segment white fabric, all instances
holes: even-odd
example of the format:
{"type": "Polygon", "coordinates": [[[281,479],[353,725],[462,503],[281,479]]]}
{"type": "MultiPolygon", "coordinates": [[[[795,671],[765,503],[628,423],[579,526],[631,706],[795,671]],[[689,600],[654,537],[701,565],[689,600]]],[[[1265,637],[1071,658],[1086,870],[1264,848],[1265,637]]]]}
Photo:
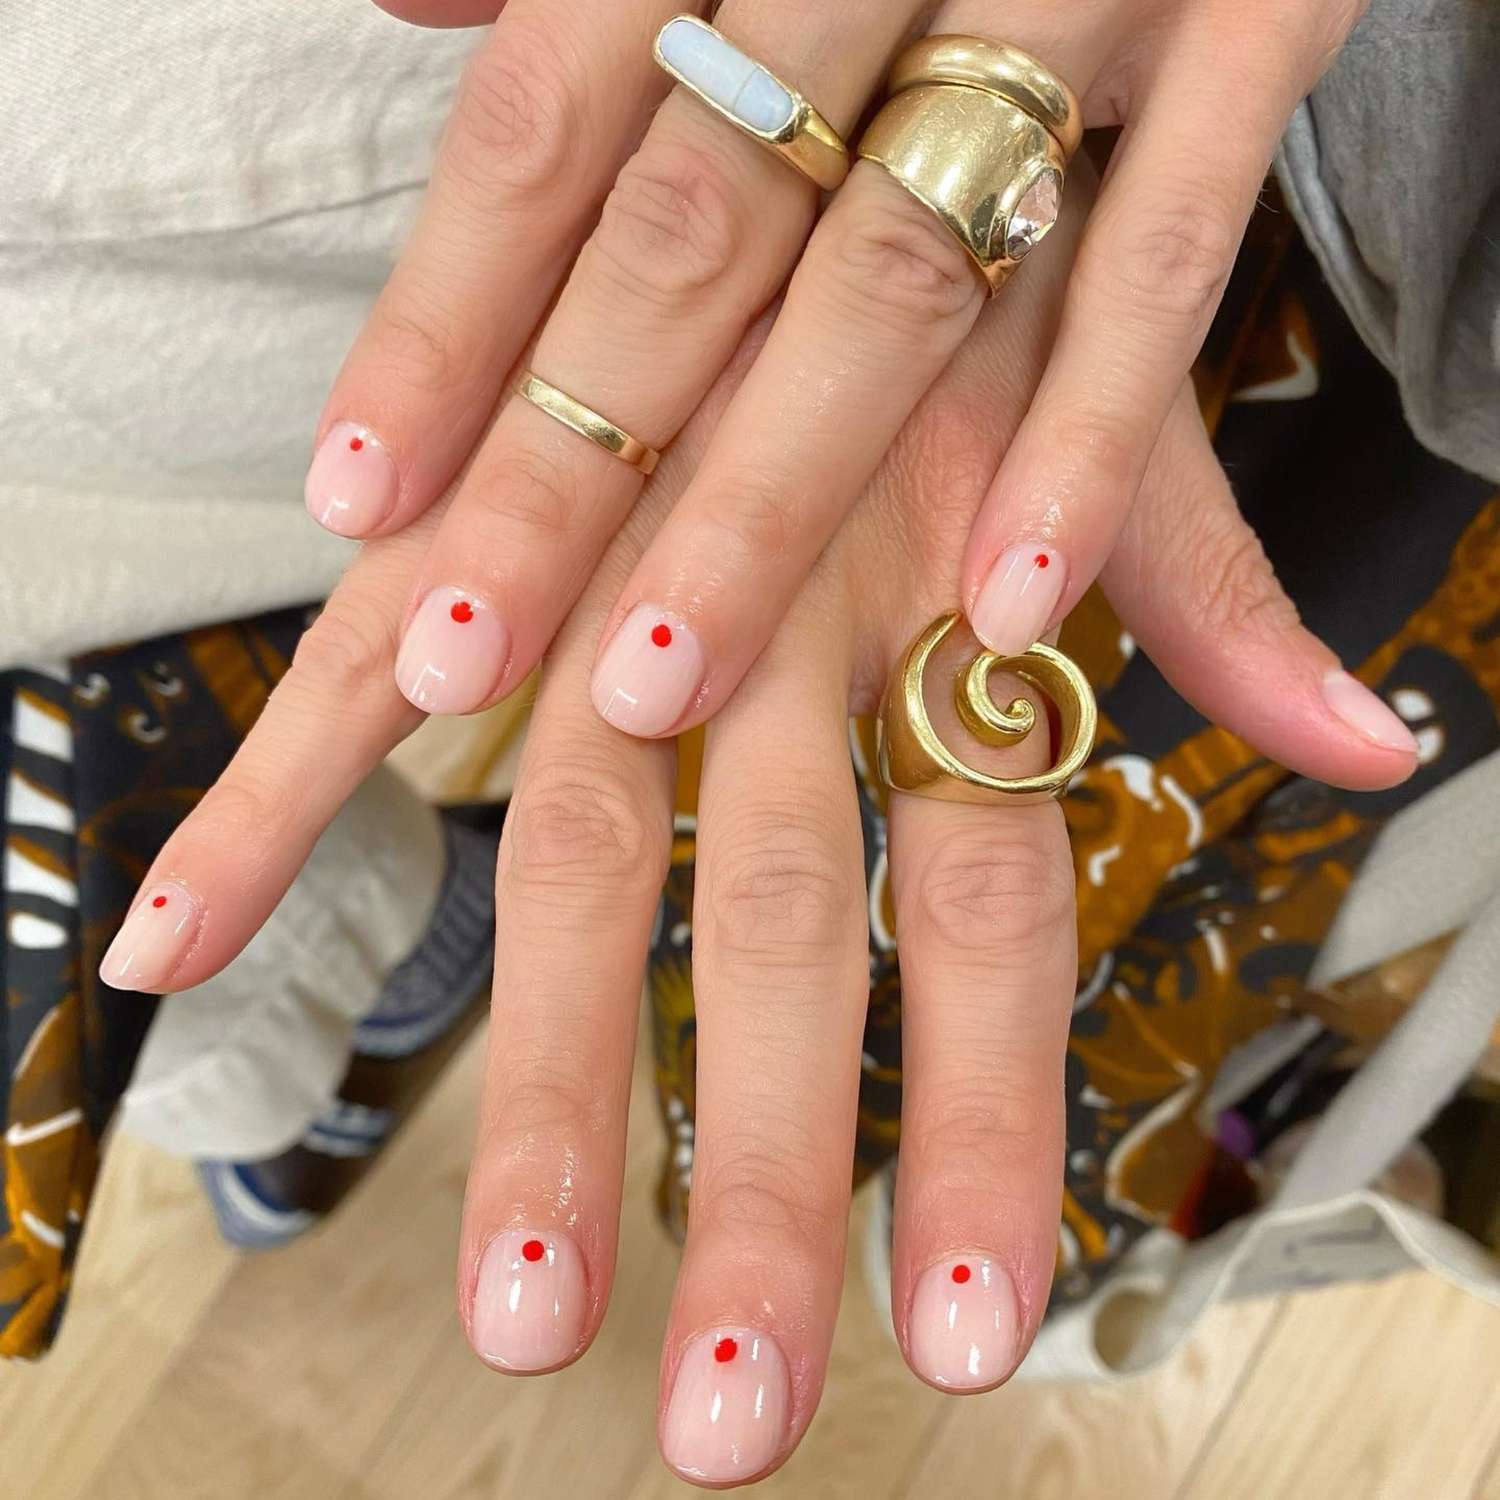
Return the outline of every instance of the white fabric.
{"type": "Polygon", "coordinates": [[[162,1001],[117,1116],[119,1127],[177,1155],[242,1160],[265,1159],[291,1146],[329,1102],[346,1068],[353,1029],[377,1001],[386,976],[417,945],[436,903],[446,865],[440,817],[396,776],[382,767],[356,793],[323,835],[290,891],[241,956],[216,978],[162,1001]]]}
{"type": "Polygon", "coordinates": [[[279,0],[273,5],[228,5],[219,0],[12,0],[0,22],[0,564],[0,667],[323,597],[341,571],[350,550],[305,517],[300,493],[315,422],[336,370],[395,259],[426,181],[434,145],[475,32],[425,31],[394,20],[366,0],[279,0]]]}

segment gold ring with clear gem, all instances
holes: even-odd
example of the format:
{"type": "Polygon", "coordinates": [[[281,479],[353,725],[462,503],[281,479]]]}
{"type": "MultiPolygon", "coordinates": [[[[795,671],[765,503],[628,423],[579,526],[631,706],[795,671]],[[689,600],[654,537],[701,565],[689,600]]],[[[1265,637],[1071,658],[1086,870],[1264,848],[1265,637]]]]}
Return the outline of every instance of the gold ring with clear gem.
{"type": "Polygon", "coordinates": [[[942,219],[970,255],[994,295],[1056,221],[1067,162],[1082,137],[1082,116],[1076,99],[1066,83],[1023,52],[970,36],[928,36],[905,49],[892,68],[889,96],[859,142],[858,156],[877,163],[942,219]]]}

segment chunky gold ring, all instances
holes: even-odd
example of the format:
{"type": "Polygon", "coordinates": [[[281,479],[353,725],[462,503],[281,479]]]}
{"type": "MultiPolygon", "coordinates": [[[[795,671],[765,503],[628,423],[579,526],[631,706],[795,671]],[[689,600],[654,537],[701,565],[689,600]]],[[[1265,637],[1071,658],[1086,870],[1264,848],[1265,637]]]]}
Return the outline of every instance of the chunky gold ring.
{"type": "Polygon", "coordinates": [[[660,453],[632,436],[600,414],[528,370],[517,387],[517,393],[556,420],[647,475],[653,472],[660,460],[660,453]]]}
{"type": "Polygon", "coordinates": [[[657,35],[653,54],[658,65],[720,115],[762,145],[770,149],[825,191],[836,190],[851,170],[848,149],[836,130],[805,98],[695,15],[680,15],[668,21],[657,35]]]}
{"type": "Polygon", "coordinates": [[[1097,731],[1097,706],[1088,680],[1069,656],[1041,643],[1014,657],[981,650],[954,678],[955,707],[964,726],[982,745],[999,746],[1019,742],[1033,730],[1038,716],[1030,700],[1017,697],[1003,711],[992,701],[987,682],[997,668],[1012,671],[1044,693],[1056,707],[1062,728],[1057,763],[1041,774],[1011,779],[993,776],[972,768],[951,751],[933,728],[925,702],[925,670],[931,655],[961,619],[957,612],[940,616],[912,642],[887,688],[876,729],[881,777],[894,790],[955,802],[1016,805],[1043,802],[1060,796],[1091,754],[1097,731]]]}
{"type": "Polygon", "coordinates": [[[917,42],[900,54],[891,76],[891,93],[859,142],[859,155],[880,165],[943,220],[974,261],[993,294],[1057,221],[1067,160],[1081,138],[1081,112],[1069,87],[1026,54],[973,37],[940,35],[917,42]]]}

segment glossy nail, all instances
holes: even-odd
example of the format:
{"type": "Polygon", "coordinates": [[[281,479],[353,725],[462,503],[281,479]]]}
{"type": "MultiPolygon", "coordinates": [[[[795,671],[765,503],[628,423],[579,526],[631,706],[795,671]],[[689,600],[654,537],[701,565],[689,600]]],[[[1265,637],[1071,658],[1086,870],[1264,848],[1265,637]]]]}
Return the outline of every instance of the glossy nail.
{"type": "Polygon", "coordinates": [[[691,705],[699,689],[705,670],[704,652],[696,636],[678,620],[670,618],[654,605],[640,604],[630,612],[596,663],[591,685],[592,700],[599,713],[616,728],[642,737],[665,733],[678,722],[691,705]]]}
{"type": "Polygon", "coordinates": [[[1009,1375],[1017,1357],[1018,1313],[1014,1287],[1003,1265],[984,1254],[969,1253],[941,1260],[923,1272],[917,1283],[908,1324],[908,1354],[916,1372],[933,1385],[956,1391],[986,1389],[1009,1375]]]}
{"type": "Polygon", "coordinates": [[[517,1230],[500,1235],[486,1247],[479,1267],[472,1321],[472,1341],[477,1352],[489,1363],[515,1372],[539,1372],[560,1366],[579,1350],[587,1314],[587,1283],[582,1256],[572,1239],[561,1233],[517,1230]]]}
{"type": "Polygon", "coordinates": [[[750,1328],[721,1326],[696,1337],[683,1352],[662,1426],[662,1451],[667,1463],[683,1476],[712,1484],[751,1479],[772,1465],[787,1442],[790,1404],[790,1384],[786,1360],[775,1340],[750,1328]]]}
{"type": "Polygon", "coordinates": [[[101,979],[113,988],[124,990],[155,990],[165,986],[191,949],[201,925],[202,913],[199,904],[186,888],[175,882],[153,884],[142,895],[106,951],[99,969],[101,979]]]}
{"type": "Polygon", "coordinates": [[[502,620],[478,598],[459,589],[443,586],[430,591],[409,623],[398,654],[395,675],[399,689],[412,704],[430,714],[463,714],[478,708],[494,693],[510,656],[510,634],[502,620]]]}
{"type": "Polygon", "coordinates": [[[1350,728],[1383,749],[1414,755],[1418,753],[1418,745],[1411,731],[1398,715],[1375,693],[1346,671],[1336,670],[1326,675],[1323,681],[1323,694],[1331,712],[1350,728]]]}
{"type": "Polygon", "coordinates": [[[1054,549],[1036,544],[1024,544],[1010,548],[995,561],[977,593],[970,616],[975,634],[993,651],[1009,655],[1018,654],[1030,648],[1043,636],[1061,597],[1067,580],[1066,560],[1054,549]]]}
{"type": "Polygon", "coordinates": [[[395,509],[399,483],[395,465],[387,450],[367,428],[345,420],[331,427],[316,451],[306,477],[304,495],[308,512],[325,528],[342,536],[361,537],[378,527],[395,509]]]}

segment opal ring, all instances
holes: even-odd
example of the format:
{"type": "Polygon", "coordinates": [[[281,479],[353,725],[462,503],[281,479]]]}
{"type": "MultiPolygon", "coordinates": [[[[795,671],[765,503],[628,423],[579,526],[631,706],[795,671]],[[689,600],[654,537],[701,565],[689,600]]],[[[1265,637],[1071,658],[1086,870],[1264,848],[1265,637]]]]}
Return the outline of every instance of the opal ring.
{"type": "Polygon", "coordinates": [[[962,618],[953,612],[935,619],[909,646],[887,688],[877,724],[878,762],[883,781],[891,789],[941,800],[981,804],[1021,805],[1059,798],[1091,754],[1097,732],[1097,709],[1092,689],[1078,665],[1058,650],[1040,643],[1013,657],[982,650],[954,676],[954,704],[963,727],[981,744],[993,747],[1020,742],[1037,726],[1037,712],[1029,700],[1017,697],[1002,711],[991,698],[987,680],[997,668],[1013,672],[1045,695],[1055,706],[1061,726],[1056,763],[1040,774],[1016,778],[995,777],[970,766],[937,735],[926,706],[926,670],[931,656],[962,618]]]}
{"type": "Polygon", "coordinates": [[[1057,220],[1067,162],[1082,138],[1082,116],[1076,98],[1065,83],[1023,52],[968,35],[926,37],[904,50],[891,70],[890,94],[859,142],[858,155],[882,166],[940,218],[968,252],[994,294],[1057,220]]]}
{"type": "Polygon", "coordinates": [[[717,113],[828,192],[837,189],[850,172],[849,151],[839,134],[808,100],[738,48],[714,28],[694,15],[680,15],[668,21],[657,35],[653,54],[658,65],[717,113]]]}
{"type": "Polygon", "coordinates": [[[517,394],[556,420],[646,475],[650,475],[659,463],[660,453],[614,424],[610,420],[528,370],[517,385],[517,394]]]}

